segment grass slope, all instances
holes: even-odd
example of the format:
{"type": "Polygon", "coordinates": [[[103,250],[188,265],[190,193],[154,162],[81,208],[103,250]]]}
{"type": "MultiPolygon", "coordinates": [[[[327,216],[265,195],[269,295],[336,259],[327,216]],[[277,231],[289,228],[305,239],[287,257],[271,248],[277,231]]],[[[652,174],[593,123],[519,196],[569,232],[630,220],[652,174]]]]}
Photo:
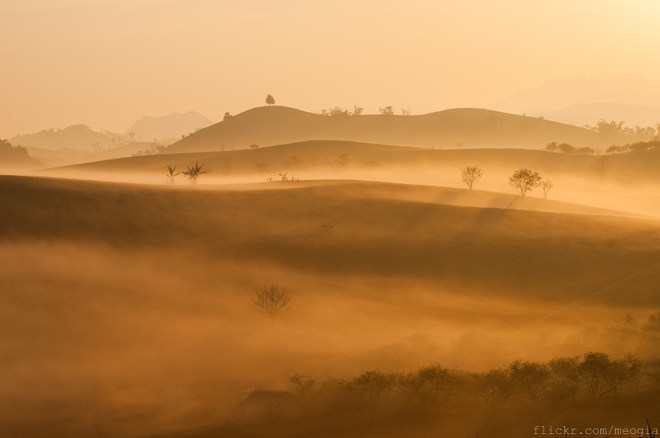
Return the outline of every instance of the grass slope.
{"type": "MultiPolygon", "coordinates": [[[[452,204],[469,203],[455,199],[475,194],[443,191],[417,194],[417,201],[409,201],[404,188],[391,197],[392,188],[366,183],[315,185],[289,190],[262,189],[259,185],[250,190],[173,190],[131,185],[7,177],[0,180],[1,203],[6,210],[0,219],[3,240],[60,240],[148,248],[191,246],[212,257],[230,257],[309,271],[330,272],[340,275],[383,273],[493,294],[548,300],[591,299],[616,283],[621,293],[609,299],[625,302],[625,281],[643,272],[656,278],[660,268],[660,230],[655,222],[600,216],[543,213],[496,208],[477,208],[435,203],[429,200],[453,198],[452,204]],[[335,227],[326,232],[322,224],[331,224],[335,227]]],[[[635,304],[659,305],[660,297],[651,282],[636,288],[635,304]]],[[[504,206],[507,197],[480,193],[473,204],[504,206]]],[[[581,211],[577,208],[556,203],[558,209],[581,211]]]]}
{"type": "Polygon", "coordinates": [[[451,148],[473,148],[494,147],[539,149],[550,142],[567,143],[582,147],[607,147],[611,143],[599,134],[585,129],[541,119],[514,115],[482,109],[453,109],[424,115],[404,116],[363,115],[359,116],[336,116],[332,117],[309,113],[288,107],[275,106],[254,108],[197,132],[172,145],[166,151],[170,153],[216,151],[222,149],[243,149],[255,144],[266,146],[310,140],[340,140],[422,147],[451,148]]]}
{"type": "MultiPolygon", "coordinates": [[[[408,427],[407,421],[335,417],[255,430],[218,428],[234,403],[251,388],[286,388],[286,378],[296,372],[341,376],[372,369],[403,371],[435,362],[474,369],[501,366],[515,359],[546,360],[560,354],[580,354],[623,338],[621,350],[631,345],[623,330],[606,331],[604,341],[595,327],[630,312],[645,317],[660,303],[660,231],[656,222],[626,218],[527,211],[492,207],[534,208],[537,201],[487,193],[364,182],[325,182],[189,188],[1,176],[0,185],[0,376],[0,436],[83,436],[157,437],[178,430],[202,430],[198,436],[372,436],[374,430],[393,437],[447,429],[447,412],[435,423],[408,427]],[[293,291],[293,309],[272,324],[252,303],[253,289],[273,282],[293,291]]],[[[538,423],[502,418],[496,411],[444,433],[449,436],[521,431],[538,423]]],[[[581,207],[549,202],[560,210],[581,207]]],[[[610,416],[592,411],[595,421],[610,416]]]]}
{"type": "Polygon", "coordinates": [[[102,161],[46,170],[44,174],[56,176],[70,176],[88,178],[118,178],[134,175],[153,177],[155,181],[165,181],[166,165],[174,165],[181,171],[197,162],[205,164],[210,173],[204,177],[227,178],[242,176],[251,176],[261,181],[270,176],[277,180],[279,172],[287,172],[303,179],[325,178],[329,177],[363,179],[362,175],[378,175],[379,179],[396,179],[398,174],[432,174],[451,173],[458,182],[459,168],[477,163],[484,171],[487,177],[494,172],[502,172],[508,175],[516,169],[523,167],[539,171],[544,177],[553,179],[564,175],[621,184],[648,184],[660,182],[660,174],[656,170],[660,164],[660,150],[603,156],[585,156],[516,149],[470,149],[438,150],[341,141],[308,141],[251,150],[165,154],[102,161]],[[299,163],[293,167],[292,157],[298,157],[299,163]],[[263,164],[266,169],[259,171],[258,164],[263,164]]]}

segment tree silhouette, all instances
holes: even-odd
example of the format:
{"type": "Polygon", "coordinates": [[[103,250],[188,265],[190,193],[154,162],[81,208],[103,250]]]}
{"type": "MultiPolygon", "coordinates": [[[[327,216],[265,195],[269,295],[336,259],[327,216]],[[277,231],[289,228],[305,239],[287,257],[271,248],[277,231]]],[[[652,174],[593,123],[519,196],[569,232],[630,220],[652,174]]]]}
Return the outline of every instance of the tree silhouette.
{"type": "Polygon", "coordinates": [[[509,367],[512,379],[518,384],[522,392],[529,396],[532,401],[536,401],[547,386],[551,376],[551,369],[545,364],[541,363],[516,360],[509,367]]]}
{"type": "Polygon", "coordinates": [[[176,172],[175,174],[176,168],[176,166],[173,167],[169,165],[167,165],[168,173],[166,174],[167,178],[167,184],[170,185],[174,185],[175,183],[175,177],[181,173],[182,172],[176,172]]]}
{"type": "Polygon", "coordinates": [[[255,291],[255,296],[253,301],[273,322],[277,316],[291,308],[291,294],[284,288],[280,289],[278,285],[272,285],[270,286],[265,286],[261,289],[255,291]]]}
{"type": "Polygon", "coordinates": [[[473,186],[478,180],[482,178],[483,174],[482,169],[475,165],[476,166],[469,166],[465,168],[461,168],[461,178],[462,182],[468,186],[471,191],[473,186]]]}
{"type": "Polygon", "coordinates": [[[275,100],[272,95],[268,94],[266,99],[266,103],[269,105],[273,105],[275,104],[275,100]]]}
{"type": "Polygon", "coordinates": [[[0,139],[0,168],[8,165],[15,166],[13,165],[24,167],[26,166],[35,167],[43,164],[42,163],[28,154],[28,150],[20,145],[14,147],[8,140],[0,139]]]}
{"type": "Polygon", "coordinates": [[[521,191],[521,194],[524,198],[528,191],[530,191],[537,187],[541,184],[541,177],[536,171],[532,171],[528,169],[519,169],[513,173],[509,180],[510,185],[517,188],[521,191]]]}
{"type": "Polygon", "coordinates": [[[185,174],[189,180],[191,184],[195,185],[197,182],[198,177],[202,174],[207,173],[207,171],[203,170],[204,164],[200,166],[197,161],[194,167],[187,167],[188,170],[183,172],[184,176],[185,174]]]}
{"type": "Polygon", "coordinates": [[[394,110],[392,106],[388,106],[386,107],[381,107],[379,108],[379,112],[383,115],[392,115],[394,114],[394,110]]]}
{"type": "Polygon", "coordinates": [[[416,394],[425,405],[437,403],[446,404],[462,383],[463,378],[459,372],[441,366],[437,364],[420,368],[413,378],[413,382],[416,394]]]}
{"type": "Polygon", "coordinates": [[[590,401],[594,402],[599,394],[599,388],[611,363],[608,355],[601,352],[590,352],[584,354],[584,359],[578,366],[578,373],[580,381],[586,384],[590,397],[590,401]]]}
{"type": "Polygon", "coordinates": [[[552,182],[550,180],[546,180],[542,182],[541,181],[540,186],[544,194],[544,198],[547,199],[547,197],[548,193],[553,186],[554,186],[552,182]]]}

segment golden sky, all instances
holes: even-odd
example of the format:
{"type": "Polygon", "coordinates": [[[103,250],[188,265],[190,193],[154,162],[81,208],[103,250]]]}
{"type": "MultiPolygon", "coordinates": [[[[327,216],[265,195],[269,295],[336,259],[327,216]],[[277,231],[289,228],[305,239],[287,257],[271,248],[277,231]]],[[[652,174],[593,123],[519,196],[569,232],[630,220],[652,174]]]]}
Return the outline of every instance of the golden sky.
{"type": "Polygon", "coordinates": [[[660,2],[656,0],[451,0],[350,0],[0,0],[0,57],[2,64],[0,138],[78,123],[122,132],[138,118],[194,110],[218,121],[227,110],[234,114],[264,103],[265,95],[271,93],[279,104],[316,112],[334,105],[349,107],[356,103],[370,113],[385,105],[412,107],[415,113],[454,107],[496,107],[498,102],[521,90],[541,87],[547,80],[584,77],[605,80],[620,76],[642,77],[656,84],[660,75],[660,2]]]}

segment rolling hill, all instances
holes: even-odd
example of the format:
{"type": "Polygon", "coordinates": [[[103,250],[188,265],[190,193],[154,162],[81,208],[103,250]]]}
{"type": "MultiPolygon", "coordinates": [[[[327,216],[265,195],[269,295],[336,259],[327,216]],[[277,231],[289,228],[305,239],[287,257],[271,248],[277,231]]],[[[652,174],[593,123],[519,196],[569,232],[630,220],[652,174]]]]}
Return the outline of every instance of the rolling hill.
{"type": "Polygon", "coordinates": [[[581,126],[588,125],[595,126],[600,119],[607,121],[624,121],[626,127],[633,127],[638,126],[643,127],[654,126],[660,122],[660,109],[641,105],[626,105],[618,103],[594,102],[595,103],[576,104],[559,110],[530,113],[531,116],[542,116],[547,119],[563,123],[581,126]]]}
{"type": "Polygon", "coordinates": [[[310,113],[287,107],[275,106],[254,108],[194,133],[167,148],[164,153],[200,152],[250,148],[251,145],[266,146],[312,140],[336,140],[443,149],[468,148],[512,148],[541,149],[551,142],[566,143],[581,147],[603,148],[612,144],[608,139],[597,133],[581,128],[535,118],[514,115],[481,109],[454,109],[423,115],[403,116],[393,115],[327,116],[310,113]]]}
{"type": "MultiPolygon", "coordinates": [[[[658,247],[660,232],[656,222],[600,216],[534,212],[500,208],[538,202],[509,195],[481,193],[476,200],[460,200],[473,197],[470,191],[449,191],[439,188],[420,188],[364,182],[318,183],[291,188],[282,184],[265,184],[244,187],[196,191],[120,184],[13,177],[1,177],[2,205],[10,206],[10,214],[1,216],[0,227],[4,241],[31,239],[58,239],[153,247],[161,246],[165,235],[172,246],[192,241],[204,252],[291,266],[307,270],[334,270],[335,274],[355,272],[387,272],[392,275],[415,273],[434,282],[449,278],[477,287],[517,294],[523,293],[527,283],[536,283],[534,296],[552,299],[585,296],[645,270],[660,267],[658,247]],[[332,241],[318,240],[323,222],[337,226],[332,241]],[[534,260],[523,270],[511,259],[534,260]],[[573,248],[569,254],[563,251],[567,246],[573,248]],[[480,207],[462,207],[471,203],[480,207]]],[[[556,203],[553,210],[592,213],[601,211],[556,203]]],[[[660,304],[660,295],[652,288],[645,292],[648,303],[660,304]]]]}
{"type": "Polygon", "coordinates": [[[516,359],[548,360],[557,355],[573,355],[613,345],[633,350],[637,338],[624,338],[625,333],[598,330],[628,313],[642,318],[660,305],[660,229],[656,221],[588,214],[525,211],[513,208],[544,201],[480,192],[366,182],[300,182],[188,188],[25,177],[0,176],[0,328],[0,371],[4,378],[0,414],[0,431],[7,436],[97,436],[144,437],[219,425],[239,396],[254,387],[273,387],[297,372],[336,375],[380,366],[397,372],[437,361],[447,366],[499,367],[516,359]],[[275,283],[292,290],[293,308],[275,323],[262,316],[252,303],[254,288],[275,283]],[[427,343],[411,342],[422,335],[427,343]]]}
{"type": "Polygon", "coordinates": [[[486,174],[484,181],[490,176],[505,180],[516,169],[523,167],[534,169],[547,178],[573,177],[620,184],[656,184],[660,182],[660,175],[656,170],[660,164],[660,150],[611,155],[587,156],[518,149],[456,149],[446,150],[382,145],[340,141],[308,141],[271,147],[243,150],[152,155],[96,162],[45,170],[43,175],[98,179],[119,180],[126,178],[158,183],[163,180],[167,164],[181,170],[198,162],[205,165],[210,174],[203,176],[215,182],[226,182],[239,177],[248,177],[255,181],[262,181],[269,177],[277,181],[279,172],[303,179],[372,179],[398,182],[426,180],[430,185],[455,180],[460,168],[467,165],[478,164],[486,174]]]}
{"type": "MultiPolygon", "coordinates": [[[[514,207],[532,209],[539,201],[504,195],[483,193],[472,199],[473,192],[362,182],[315,183],[292,187],[281,184],[263,184],[211,190],[194,190],[147,186],[20,177],[0,177],[0,203],[10,210],[0,218],[1,238],[4,242],[47,239],[159,248],[167,235],[167,245],[182,245],[191,241],[205,254],[321,272],[373,274],[384,272],[444,283],[449,279],[463,284],[462,288],[525,297],[531,284],[535,285],[533,297],[546,300],[589,298],[593,294],[621,282],[640,273],[660,274],[660,231],[657,222],[595,215],[603,211],[555,203],[545,210],[583,212],[591,215],[522,211],[514,207]],[[321,236],[323,223],[335,225],[331,241],[321,236]],[[529,260],[524,269],[511,260],[529,260]]],[[[650,283],[650,288],[635,296],[635,304],[660,305],[660,296],[650,283]]]]}

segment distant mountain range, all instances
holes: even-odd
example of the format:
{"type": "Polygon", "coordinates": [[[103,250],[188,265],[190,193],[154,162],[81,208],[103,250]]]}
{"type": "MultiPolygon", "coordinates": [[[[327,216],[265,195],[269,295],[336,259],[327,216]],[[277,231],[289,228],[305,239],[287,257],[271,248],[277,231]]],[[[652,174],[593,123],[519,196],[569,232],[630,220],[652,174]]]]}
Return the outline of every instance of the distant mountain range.
{"type": "MultiPolygon", "coordinates": [[[[158,147],[162,154],[221,151],[253,148],[316,140],[346,141],[437,149],[509,148],[518,149],[544,149],[548,143],[568,143],[576,147],[587,147],[603,150],[613,144],[625,144],[625,138],[612,138],[591,130],[549,120],[553,118],[584,125],[590,114],[602,114],[602,118],[625,119],[626,112],[633,113],[641,111],[640,106],[624,106],[617,104],[574,105],[561,111],[539,113],[528,116],[516,115],[483,109],[464,108],[448,110],[421,115],[340,115],[328,116],[280,106],[271,106],[254,108],[199,130],[190,127],[211,121],[195,112],[157,117],[144,117],[130,128],[127,134],[95,131],[84,125],[77,125],[62,129],[17,136],[11,139],[12,144],[25,147],[31,155],[50,167],[154,153],[158,147]],[[162,150],[167,143],[138,141],[143,137],[161,138],[165,135],[181,132],[184,128],[191,133],[162,150]]],[[[650,122],[654,118],[652,109],[646,108],[650,122]]]]}
{"type": "Polygon", "coordinates": [[[98,132],[85,125],[74,125],[63,129],[50,129],[31,134],[18,135],[9,140],[12,144],[26,147],[32,147],[50,150],[65,149],[75,149],[85,151],[91,151],[119,146],[128,140],[119,134],[108,132],[98,132]]]}
{"type": "Polygon", "coordinates": [[[310,113],[287,107],[274,106],[254,108],[194,133],[168,147],[163,153],[214,151],[255,147],[314,140],[337,140],[443,149],[472,148],[510,148],[541,149],[551,142],[566,143],[581,147],[603,148],[611,145],[611,140],[596,132],[535,117],[526,117],[482,109],[454,109],[422,115],[401,116],[397,115],[368,115],[350,116],[346,115],[328,116],[310,113]]]}
{"type": "Polygon", "coordinates": [[[190,111],[182,114],[174,113],[159,117],[153,117],[145,116],[133,124],[126,132],[127,136],[131,131],[135,134],[135,138],[147,141],[160,141],[169,139],[176,140],[180,139],[182,135],[187,135],[198,130],[209,126],[213,124],[211,120],[197,112],[190,111]]]}
{"type": "Polygon", "coordinates": [[[614,103],[587,103],[574,105],[555,111],[540,111],[527,114],[535,117],[542,116],[549,120],[580,126],[588,125],[593,126],[601,119],[608,121],[625,122],[625,126],[632,127],[639,126],[643,127],[654,126],[660,122],[660,108],[655,108],[639,105],[629,105],[614,103]]]}
{"type": "Polygon", "coordinates": [[[180,139],[182,135],[187,134],[212,123],[210,120],[198,113],[190,111],[184,114],[175,113],[161,117],[143,117],[127,130],[125,135],[108,131],[96,131],[85,125],[75,125],[62,129],[50,129],[31,134],[18,135],[9,140],[11,144],[24,147],[32,157],[36,158],[48,167],[132,156],[134,154],[155,152],[156,148],[180,139]]]}
{"type": "MultiPolygon", "coordinates": [[[[640,120],[647,120],[640,122],[648,125],[648,119],[644,119],[643,115],[647,110],[641,107],[656,109],[660,108],[660,85],[641,77],[620,76],[606,80],[594,77],[567,78],[547,81],[538,88],[522,90],[505,99],[490,105],[494,109],[517,114],[545,114],[570,108],[578,104],[594,105],[591,109],[596,110],[587,118],[594,119],[586,122],[592,124],[600,118],[607,118],[607,114],[600,111],[612,111],[612,104],[619,105],[623,108],[628,106],[626,113],[621,113],[628,118],[623,119],[633,126],[640,123],[632,118],[632,107],[639,107],[640,120]],[[599,107],[601,102],[609,103],[610,107],[599,107]]],[[[567,122],[581,123],[580,121],[566,119],[567,122]]],[[[617,117],[619,113],[613,112],[611,117],[617,117]]]]}

